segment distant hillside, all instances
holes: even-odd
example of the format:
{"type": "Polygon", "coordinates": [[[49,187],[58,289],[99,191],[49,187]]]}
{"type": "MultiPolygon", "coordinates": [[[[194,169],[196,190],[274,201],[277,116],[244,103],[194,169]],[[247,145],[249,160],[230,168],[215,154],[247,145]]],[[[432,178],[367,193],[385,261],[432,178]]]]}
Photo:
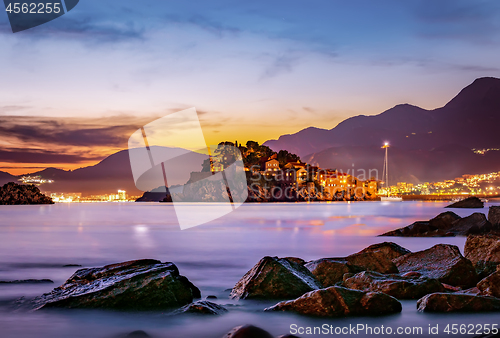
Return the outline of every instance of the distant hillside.
{"type": "Polygon", "coordinates": [[[397,106],[375,116],[358,116],[347,119],[331,130],[308,128],[292,135],[283,135],[277,140],[271,140],[263,143],[273,149],[284,149],[296,153],[305,160],[315,163],[322,167],[350,168],[354,162],[356,167],[375,168],[381,171],[383,154],[379,147],[386,141],[390,141],[391,180],[408,180],[431,181],[435,179],[453,178],[467,173],[479,173],[500,170],[499,151],[493,151],[483,155],[474,154],[472,149],[483,149],[500,148],[500,138],[497,130],[500,123],[500,78],[480,78],[465,88],[444,107],[433,110],[427,110],[407,104],[397,106]]]}
{"type": "Polygon", "coordinates": [[[282,136],[277,140],[271,140],[263,143],[274,150],[284,149],[296,153],[300,156],[306,156],[332,147],[353,146],[379,146],[388,140],[393,145],[402,149],[415,150],[430,150],[449,144],[454,144],[470,148],[491,148],[500,147],[500,139],[497,135],[497,127],[500,123],[500,79],[494,78],[479,78],[464,89],[444,107],[433,110],[427,110],[407,104],[399,105],[375,116],[358,116],[347,119],[331,130],[312,128],[305,129],[295,134],[282,136]]]}
{"type": "Polygon", "coordinates": [[[0,186],[2,186],[7,183],[11,182],[15,182],[17,181],[17,177],[10,174],[9,173],[0,171],[0,186]]]}
{"type": "MultiPolygon", "coordinates": [[[[46,179],[53,179],[55,183],[42,185],[41,189],[48,192],[81,193],[85,196],[86,195],[107,194],[115,192],[119,189],[126,190],[129,195],[142,195],[143,191],[137,189],[134,182],[130,162],[128,149],[111,155],[95,165],[78,169],[71,171],[66,171],[53,168],[49,168],[29,174],[32,175],[39,175],[46,179]]],[[[188,156],[187,161],[174,161],[170,163],[168,169],[171,176],[174,175],[178,180],[186,182],[191,171],[199,171],[202,169],[201,165],[206,156],[194,153],[192,153],[188,156]]],[[[146,183],[151,190],[164,182],[162,178],[160,184],[156,181],[146,183]]],[[[163,151],[174,148],[155,147],[151,147],[155,151],[163,151]]],[[[170,184],[176,184],[173,180],[170,184]]],[[[146,180],[151,178],[146,176],[146,180]]]]}

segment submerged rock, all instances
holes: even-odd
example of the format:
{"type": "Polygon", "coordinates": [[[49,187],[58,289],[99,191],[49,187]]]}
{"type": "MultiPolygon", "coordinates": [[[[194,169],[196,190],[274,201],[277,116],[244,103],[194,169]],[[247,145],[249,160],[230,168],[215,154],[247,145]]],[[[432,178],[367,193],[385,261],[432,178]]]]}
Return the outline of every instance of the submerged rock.
{"type": "Polygon", "coordinates": [[[150,338],[151,336],[144,331],[140,330],[136,330],[138,331],[134,331],[126,335],[125,338],[150,338]]]}
{"type": "Polygon", "coordinates": [[[229,332],[221,338],[272,338],[271,334],[268,332],[260,328],[250,325],[245,325],[247,326],[242,326],[236,327],[229,332]]]}
{"type": "Polygon", "coordinates": [[[461,293],[433,293],[418,300],[417,305],[418,311],[423,312],[477,312],[500,311],[500,299],[491,297],[474,295],[461,293]]]}
{"type": "Polygon", "coordinates": [[[481,236],[469,236],[467,239],[464,250],[465,257],[470,260],[473,264],[479,277],[482,278],[486,277],[496,271],[498,265],[500,265],[500,237],[492,235],[483,235],[481,236]]]}
{"type": "Polygon", "coordinates": [[[292,260],[275,257],[265,257],[242,277],[231,291],[230,297],[237,299],[288,299],[297,297],[307,292],[318,289],[322,287],[321,283],[314,277],[308,269],[292,260]]]}
{"type": "Polygon", "coordinates": [[[477,197],[473,196],[474,197],[469,197],[465,199],[461,200],[450,205],[446,206],[446,208],[482,208],[484,207],[484,203],[477,197]]]}
{"type": "Polygon", "coordinates": [[[137,260],[96,268],[80,269],[61,286],[48,293],[36,298],[32,302],[32,306],[36,309],[55,307],[74,308],[101,308],[147,310],[181,307],[192,302],[194,298],[200,298],[200,291],[185,277],[180,275],[176,266],[172,263],[162,263],[156,260],[137,260]]]}
{"type": "Polygon", "coordinates": [[[438,280],[425,277],[406,277],[396,274],[386,275],[374,272],[364,271],[344,280],[344,286],[351,289],[369,292],[381,292],[399,299],[418,299],[428,294],[438,292],[444,292],[445,290],[443,286],[438,280]]]}
{"type": "Polygon", "coordinates": [[[265,309],[265,311],[289,311],[307,315],[323,317],[365,316],[383,315],[401,312],[402,308],[401,304],[395,298],[385,294],[376,292],[365,292],[335,286],[309,292],[294,300],[287,301],[278,303],[272,307],[265,309]]]}
{"type": "Polygon", "coordinates": [[[418,221],[408,226],[385,233],[379,236],[415,237],[434,237],[451,236],[454,235],[448,231],[453,227],[453,223],[461,218],[461,217],[454,213],[450,211],[439,214],[439,215],[434,218],[428,221],[418,221]]]}
{"type": "Polygon", "coordinates": [[[412,272],[418,272],[429,278],[437,279],[441,282],[447,284],[466,288],[475,286],[477,282],[477,276],[474,267],[470,261],[462,256],[459,249],[455,245],[438,244],[429,249],[405,255],[394,260],[394,261],[401,273],[412,272]]]}
{"type": "Polygon", "coordinates": [[[0,281],[0,284],[51,284],[55,283],[51,280],[49,279],[39,279],[41,280],[33,279],[29,279],[25,280],[21,280],[5,281],[0,281]]]}
{"type": "Polygon", "coordinates": [[[196,313],[200,314],[219,315],[229,312],[226,308],[218,304],[212,302],[206,301],[198,301],[191,304],[186,305],[177,311],[176,313],[196,313]]]}
{"type": "Polygon", "coordinates": [[[500,298],[500,265],[497,271],[498,272],[493,273],[487,277],[481,280],[477,285],[477,287],[480,291],[481,295],[491,296],[495,297],[500,298]]]}

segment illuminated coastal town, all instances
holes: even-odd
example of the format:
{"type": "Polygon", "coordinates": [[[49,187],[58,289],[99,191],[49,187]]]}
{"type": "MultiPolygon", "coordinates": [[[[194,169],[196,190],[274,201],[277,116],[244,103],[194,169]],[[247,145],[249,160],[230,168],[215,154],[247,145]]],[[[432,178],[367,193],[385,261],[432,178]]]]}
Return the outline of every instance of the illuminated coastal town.
{"type": "MultiPolygon", "coordinates": [[[[465,175],[457,178],[440,182],[428,182],[417,184],[413,184],[405,182],[399,182],[395,185],[390,186],[390,195],[431,197],[446,196],[467,196],[471,195],[490,196],[492,197],[500,195],[500,171],[486,174],[465,175]]],[[[117,191],[108,194],[84,196],[80,193],[64,193],[50,192],[49,195],[55,203],[72,203],[76,202],[80,203],[99,202],[132,202],[137,200],[141,196],[130,196],[123,190],[117,189],[117,191]]],[[[364,184],[369,191],[376,191],[375,196],[380,196],[387,195],[387,190],[383,186],[383,181],[360,181],[348,175],[329,170],[322,176],[320,171],[318,183],[323,186],[331,186],[339,184],[340,188],[356,187],[364,184]]],[[[25,176],[19,180],[25,184],[34,184],[42,188],[42,190],[50,191],[49,185],[55,181],[44,179],[40,177],[25,176]]],[[[271,167],[279,165],[275,159],[270,159],[267,163],[263,173],[274,174],[278,169],[271,167]]],[[[296,166],[300,167],[300,172],[298,176],[299,181],[304,179],[304,175],[307,171],[307,165],[299,162],[297,163],[289,164],[288,167],[296,166]]],[[[310,167],[309,170],[318,172],[318,167],[310,167]]]]}

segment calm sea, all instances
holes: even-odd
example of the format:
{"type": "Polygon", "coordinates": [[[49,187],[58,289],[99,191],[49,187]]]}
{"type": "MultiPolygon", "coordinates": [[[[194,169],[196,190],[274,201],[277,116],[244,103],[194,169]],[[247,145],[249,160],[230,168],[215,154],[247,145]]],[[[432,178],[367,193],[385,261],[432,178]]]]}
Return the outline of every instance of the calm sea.
{"type": "MultiPolygon", "coordinates": [[[[446,210],[444,202],[402,202],[396,203],[373,202],[337,203],[286,204],[245,204],[234,212],[208,224],[184,231],[179,230],[172,205],[143,203],[60,204],[45,206],[0,206],[0,280],[33,279],[53,279],[54,285],[0,285],[0,338],[116,337],[137,330],[143,330],[154,337],[205,338],[220,337],[232,327],[244,324],[254,324],[266,329],[275,335],[290,333],[290,324],[304,327],[324,325],[343,326],[362,324],[369,326],[402,327],[423,327],[423,336],[428,336],[428,327],[439,325],[441,334],[447,324],[487,324],[500,323],[499,314],[424,314],[416,312],[416,301],[404,301],[402,314],[376,318],[318,319],[283,313],[264,313],[260,311],[276,302],[234,301],[228,299],[229,290],[263,256],[294,256],[309,260],[325,257],[344,256],[358,251],[371,244],[387,240],[375,236],[383,232],[407,225],[417,220],[426,220],[446,210]],[[56,310],[32,312],[15,312],[9,304],[20,296],[31,297],[44,293],[61,284],[79,268],[63,266],[73,264],[90,267],[142,258],[149,258],[174,262],[183,274],[202,290],[202,296],[217,295],[218,303],[228,306],[229,314],[210,317],[192,315],[172,316],[159,312],[136,313],[90,310],[56,310]]],[[[465,238],[391,238],[389,239],[413,251],[425,249],[439,243],[455,244],[463,249],[465,238]]],[[[474,212],[488,212],[484,209],[453,210],[461,216],[466,216],[474,212]]],[[[304,337],[325,337],[325,335],[300,335],[304,337]]],[[[196,205],[198,209],[214,205],[196,205]]]]}

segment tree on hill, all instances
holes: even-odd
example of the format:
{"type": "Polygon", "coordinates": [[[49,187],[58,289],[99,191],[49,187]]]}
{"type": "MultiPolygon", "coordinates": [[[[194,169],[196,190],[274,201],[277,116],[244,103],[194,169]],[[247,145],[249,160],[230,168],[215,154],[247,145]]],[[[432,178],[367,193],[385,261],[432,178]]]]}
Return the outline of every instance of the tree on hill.
{"type": "Polygon", "coordinates": [[[12,182],[6,184],[2,187],[0,187],[0,205],[5,205],[48,204],[54,204],[51,198],[41,193],[39,189],[34,185],[23,185],[12,182]]]}

